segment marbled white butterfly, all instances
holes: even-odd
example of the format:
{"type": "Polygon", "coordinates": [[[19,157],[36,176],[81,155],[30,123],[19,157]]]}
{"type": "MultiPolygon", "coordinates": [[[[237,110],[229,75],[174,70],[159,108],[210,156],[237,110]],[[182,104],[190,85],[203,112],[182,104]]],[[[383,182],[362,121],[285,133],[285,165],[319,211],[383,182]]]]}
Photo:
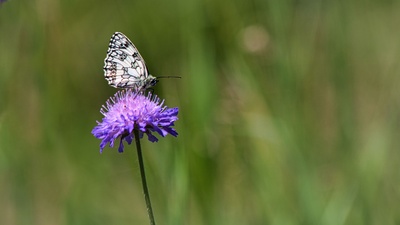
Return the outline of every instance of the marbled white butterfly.
{"type": "MultiPolygon", "coordinates": [[[[136,92],[143,91],[154,86],[158,82],[158,78],[165,78],[163,77],[155,77],[150,74],[145,64],[144,60],[135,46],[125,35],[119,32],[115,32],[112,36],[110,41],[109,46],[105,60],[104,73],[105,78],[112,87],[119,88],[133,88],[136,92]]],[[[169,76],[171,78],[179,78],[181,77],[169,76]]]]}

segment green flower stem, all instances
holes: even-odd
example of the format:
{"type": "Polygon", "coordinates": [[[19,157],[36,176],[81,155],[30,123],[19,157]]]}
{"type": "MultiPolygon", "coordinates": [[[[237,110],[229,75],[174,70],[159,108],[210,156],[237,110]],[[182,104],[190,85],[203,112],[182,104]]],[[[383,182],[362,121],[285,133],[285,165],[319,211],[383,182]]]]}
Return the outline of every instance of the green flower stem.
{"type": "Polygon", "coordinates": [[[148,191],[147,185],[143,160],[140,142],[139,132],[137,128],[135,128],[134,131],[135,140],[137,149],[138,157],[139,164],[142,182],[143,190],[146,204],[149,218],[150,219],[150,223],[151,225],[155,225],[155,222],[152,209],[149,192],[148,191]]]}

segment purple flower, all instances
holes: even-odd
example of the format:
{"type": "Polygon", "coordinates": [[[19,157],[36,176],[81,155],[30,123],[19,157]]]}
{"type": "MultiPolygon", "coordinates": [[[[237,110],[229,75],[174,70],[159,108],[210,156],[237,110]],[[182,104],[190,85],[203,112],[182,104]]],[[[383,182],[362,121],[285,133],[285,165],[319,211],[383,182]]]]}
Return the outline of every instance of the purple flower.
{"type": "Polygon", "coordinates": [[[102,122],[97,121],[98,125],[92,130],[92,134],[97,138],[102,140],[100,147],[100,154],[108,142],[110,147],[113,147],[116,139],[120,137],[120,142],[118,150],[119,152],[123,152],[124,147],[123,143],[124,139],[128,144],[131,144],[134,137],[134,129],[138,129],[140,138],[142,138],[144,133],[148,136],[148,140],[152,142],[157,142],[158,140],[151,132],[156,132],[164,138],[168,133],[176,137],[178,134],[172,127],[177,119],[178,108],[169,108],[163,105],[164,101],[162,101],[155,95],[148,94],[147,96],[127,90],[128,91],[119,91],[112,97],[106,101],[106,106],[103,105],[100,111],[104,116],[102,122]]]}

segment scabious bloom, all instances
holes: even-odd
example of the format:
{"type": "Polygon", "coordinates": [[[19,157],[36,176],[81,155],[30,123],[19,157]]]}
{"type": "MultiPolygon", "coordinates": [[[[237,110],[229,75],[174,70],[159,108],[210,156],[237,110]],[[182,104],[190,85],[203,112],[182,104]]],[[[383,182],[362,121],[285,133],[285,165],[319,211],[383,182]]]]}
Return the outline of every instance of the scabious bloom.
{"type": "Polygon", "coordinates": [[[140,139],[145,133],[147,136],[149,141],[156,142],[159,140],[151,133],[156,132],[164,138],[168,133],[176,137],[178,134],[172,127],[177,119],[178,108],[168,108],[167,106],[163,106],[164,102],[159,99],[156,95],[149,94],[146,96],[141,93],[137,93],[130,90],[125,91],[119,91],[112,97],[106,101],[106,105],[103,105],[100,111],[104,116],[101,122],[97,121],[98,125],[92,130],[92,134],[97,138],[102,140],[100,146],[100,151],[101,153],[108,142],[110,147],[113,147],[116,139],[120,137],[120,142],[118,150],[119,152],[123,152],[124,147],[123,143],[124,139],[128,144],[131,144],[134,137],[134,129],[138,129],[140,139]]]}

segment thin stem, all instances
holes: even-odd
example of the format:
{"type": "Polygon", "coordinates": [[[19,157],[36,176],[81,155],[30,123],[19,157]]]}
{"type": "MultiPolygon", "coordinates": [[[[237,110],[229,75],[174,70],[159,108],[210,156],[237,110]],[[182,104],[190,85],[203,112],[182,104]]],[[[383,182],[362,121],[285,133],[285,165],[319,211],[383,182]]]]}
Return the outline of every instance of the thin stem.
{"type": "Polygon", "coordinates": [[[139,131],[135,127],[134,132],[135,140],[137,149],[138,157],[139,164],[142,182],[143,190],[146,204],[149,218],[150,219],[150,223],[151,225],[155,225],[155,222],[152,209],[149,192],[148,191],[147,185],[143,160],[140,142],[139,131]]]}

